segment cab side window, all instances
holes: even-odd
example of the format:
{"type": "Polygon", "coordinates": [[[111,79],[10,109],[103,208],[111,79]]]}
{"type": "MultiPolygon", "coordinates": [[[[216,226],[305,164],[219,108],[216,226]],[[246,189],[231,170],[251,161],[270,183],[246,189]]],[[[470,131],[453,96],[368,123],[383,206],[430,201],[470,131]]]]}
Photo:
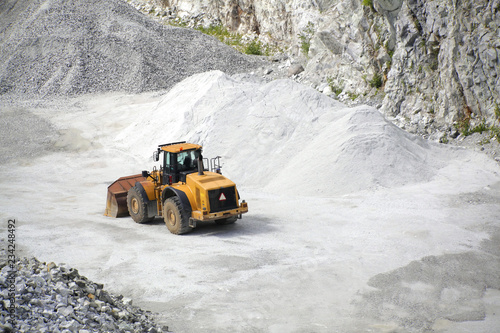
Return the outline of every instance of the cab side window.
{"type": "Polygon", "coordinates": [[[165,165],[167,168],[167,170],[169,170],[171,163],[171,157],[169,152],[166,152],[165,155],[165,165]]]}
{"type": "Polygon", "coordinates": [[[173,158],[172,153],[169,152],[165,152],[165,163],[164,161],[165,167],[165,172],[171,174],[175,171],[173,169],[174,165],[171,163],[173,162],[173,158]]]}

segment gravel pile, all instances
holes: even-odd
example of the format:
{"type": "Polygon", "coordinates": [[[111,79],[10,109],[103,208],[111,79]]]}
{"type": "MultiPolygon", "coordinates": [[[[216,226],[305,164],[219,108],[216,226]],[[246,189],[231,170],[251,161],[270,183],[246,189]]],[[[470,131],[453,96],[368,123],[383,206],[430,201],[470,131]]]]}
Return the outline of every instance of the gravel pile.
{"type": "Polygon", "coordinates": [[[7,0],[0,2],[0,60],[0,94],[27,95],[72,95],[98,92],[119,91],[134,93],[167,89],[192,74],[218,69],[229,74],[248,72],[264,65],[262,58],[241,54],[212,37],[203,34],[195,30],[166,26],[152,20],[139,12],[130,5],[119,0],[77,0],[55,1],[33,0],[7,0]]]}
{"type": "Polygon", "coordinates": [[[62,264],[58,266],[53,263],[43,263],[34,258],[26,259],[16,261],[15,286],[11,286],[12,272],[9,265],[2,267],[0,274],[0,322],[5,324],[0,325],[0,332],[62,332],[66,333],[75,332],[81,333],[98,332],[168,332],[168,327],[160,327],[155,324],[152,317],[152,313],[142,310],[132,305],[132,301],[119,296],[112,295],[104,290],[102,284],[95,283],[80,275],[77,270],[62,264]],[[15,295],[16,323],[14,328],[9,322],[9,309],[12,309],[9,296],[9,289],[15,288],[15,295]]]}

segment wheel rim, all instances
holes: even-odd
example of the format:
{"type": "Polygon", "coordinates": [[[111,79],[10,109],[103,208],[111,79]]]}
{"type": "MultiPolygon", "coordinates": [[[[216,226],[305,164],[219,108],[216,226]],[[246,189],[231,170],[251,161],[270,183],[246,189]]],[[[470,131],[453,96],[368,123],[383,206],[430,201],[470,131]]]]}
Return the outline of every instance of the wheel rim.
{"type": "Polygon", "coordinates": [[[175,212],[174,214],[173,210],[169,210],[167,213],[168,220],[170,225],[173,226],[175,226],[177,222],[175,212]]]}
{"type": "Polygon", "coordinates": [[[139,210],[139,204],[137,198],[132,198],[131,203],[131,209],[134,214],[137,214],[139,210]]]}

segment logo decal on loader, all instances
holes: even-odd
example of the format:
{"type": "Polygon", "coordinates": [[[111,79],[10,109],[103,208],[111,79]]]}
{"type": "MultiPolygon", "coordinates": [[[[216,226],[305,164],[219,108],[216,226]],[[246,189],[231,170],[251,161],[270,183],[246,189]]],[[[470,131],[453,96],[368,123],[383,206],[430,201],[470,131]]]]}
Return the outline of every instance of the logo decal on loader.
{"type": "Polygon", "coordinates": [[[225,201],[226,199],[225,195],[223,194],[225,193],[221,193],[220,198],[219,196],[219,201],[225,201]]]}

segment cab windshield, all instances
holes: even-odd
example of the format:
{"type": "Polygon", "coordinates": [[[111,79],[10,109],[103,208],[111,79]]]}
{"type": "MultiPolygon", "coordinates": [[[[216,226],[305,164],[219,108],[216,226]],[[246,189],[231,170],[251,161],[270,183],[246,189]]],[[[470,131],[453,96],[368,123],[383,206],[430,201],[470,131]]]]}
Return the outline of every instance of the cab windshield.
{"type": "Polygon", "coordinates": [[[182,151],[177,154],[177,159],[178,171],[190,171],[197,170],[197,160],[199,156],[200,152],[197,150],[190,150],[186,151],[182,151]]]}

